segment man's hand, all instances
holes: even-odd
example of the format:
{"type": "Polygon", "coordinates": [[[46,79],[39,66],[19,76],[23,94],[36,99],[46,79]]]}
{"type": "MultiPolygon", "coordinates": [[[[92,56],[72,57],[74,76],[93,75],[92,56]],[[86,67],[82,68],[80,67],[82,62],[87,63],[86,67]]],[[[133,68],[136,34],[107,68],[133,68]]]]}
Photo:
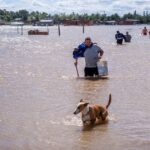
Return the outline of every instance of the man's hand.
{"type": "Polygon", "coordinates": [[[102,57],[104,53],[104,52],[101,48],[98,59],[100,59],[98,60],[102,59],[102,57]]]}
{"type": "Polygon", "coordinates": [[[100,60],[102,57],[103,56],[99,56],[98,59],[100,60]]]}

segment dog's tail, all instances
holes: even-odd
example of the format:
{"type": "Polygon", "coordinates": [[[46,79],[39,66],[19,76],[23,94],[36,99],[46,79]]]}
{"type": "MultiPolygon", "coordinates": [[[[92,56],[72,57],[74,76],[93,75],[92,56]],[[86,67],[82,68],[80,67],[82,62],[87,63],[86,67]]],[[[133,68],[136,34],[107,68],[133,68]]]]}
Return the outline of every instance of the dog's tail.
{"type": "Polygon", "coordinates": [[[108,108],[111,103],[112,99],[111,94],[109,94],[109,98],[108,103],[106,106],[106,109],[108,109],[108,108]]]}

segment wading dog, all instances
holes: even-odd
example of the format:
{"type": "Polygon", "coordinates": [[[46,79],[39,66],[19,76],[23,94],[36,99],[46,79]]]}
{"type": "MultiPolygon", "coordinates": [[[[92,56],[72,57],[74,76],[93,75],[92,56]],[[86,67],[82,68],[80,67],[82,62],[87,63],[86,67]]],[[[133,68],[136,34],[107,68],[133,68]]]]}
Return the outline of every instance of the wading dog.
{"type": "Polygon", "coordinates": [[[78,104],[76,109],[74,113],[75,115],[81,112],[82,114],[82,121],[84,126],[89,125],[94,125],[96,121],[96,120],[100,120],[105,121],[108,115],[108,108],[111,103],[111,95],[110,93],[109,98],[107,105],[105,106],[100,105],[96,104],[90,104],[87,102],[85,102],[82,98],[78,104]]]}

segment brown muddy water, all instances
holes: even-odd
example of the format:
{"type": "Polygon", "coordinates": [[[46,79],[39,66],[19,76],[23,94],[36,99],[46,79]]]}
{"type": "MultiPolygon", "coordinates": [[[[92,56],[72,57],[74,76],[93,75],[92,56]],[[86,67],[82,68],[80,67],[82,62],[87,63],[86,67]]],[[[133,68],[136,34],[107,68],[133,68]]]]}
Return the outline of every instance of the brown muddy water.
{"type": "MultiPolygon", "coordinates": [[[[73,27],[61,26],[61,37],[58,36],[57,27],[55,26],[49,28],[50,32],[49,36],[28,36],[26,32],[34,27],[24,27],[24,35],[17,34],[16,27],[4,26],[0,26],[0,150],[90,150],[149,150],[150,144],[150,36],[141,36],[141,29],[145,26],[94,26],[85,28],[85,33],[83,36],[81,27],[73,27]],[[94,81],[81,79],[76,79],[76,71],[73,63],[72,54],[73,48],[83,41],[86,36],[90,36],[105,52],[103,59],[108,61],[109,73],[109,79],[105,80],[98,80],[94,81]],[[92,103],[106,104],[110,92],[112,95],[112,102],[109,109],[110,114],[108,123],[96,126],[89,130],[83,130],[80,115],[74,116],[73,113],[79,100],[83,98],[92,103]],[[114,35],[117,29],[124,33],[127,31],[133,36],[132,43],[125,44],[122,46],[115,45],[114,35]]],[[[79,75],[83,77],[84,59],[80,59],[79,64],[79,75]]],[[[46,30],[44,27],[40,30],[46,30]]],[[[146,27],[150,29],[150,25],[146,27]]]]}

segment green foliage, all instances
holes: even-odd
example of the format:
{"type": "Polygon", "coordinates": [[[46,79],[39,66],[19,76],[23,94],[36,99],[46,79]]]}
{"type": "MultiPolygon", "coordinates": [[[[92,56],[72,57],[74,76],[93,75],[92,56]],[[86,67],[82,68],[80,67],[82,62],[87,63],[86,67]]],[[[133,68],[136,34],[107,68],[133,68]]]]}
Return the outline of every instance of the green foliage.
{"type": "Polygon", "coordinates": [[[144,11],[142,15],[137,14],[136,10],[132,13],[128,13],[123,15],[122,17],[120,16],[116,13],[109,16],[108,17],[105,13],[87,14],[88,13],[80,14],[72,12],[71,14],[64,14],[66,13],[56,14],[52,15],[44,12],[35,11],[29,12],[26,10],[20,10],[15,12],[13,11],[8,11],[4,9],[5,10],[0,9],[0,19],[8,22],[12,21],[17,18],[19,18],[23,21],[26,22],[39,21],[40,19],[44,19],[53,18],[56,23],[63,20],[70,19],[88,20],[92,20],[94,22],[110,20],[121,21],[119,20],[131,19],[135,19],[140,20],[141,23],[150,23],[150,13],[149,15],[148,11],[144,11]]]}

